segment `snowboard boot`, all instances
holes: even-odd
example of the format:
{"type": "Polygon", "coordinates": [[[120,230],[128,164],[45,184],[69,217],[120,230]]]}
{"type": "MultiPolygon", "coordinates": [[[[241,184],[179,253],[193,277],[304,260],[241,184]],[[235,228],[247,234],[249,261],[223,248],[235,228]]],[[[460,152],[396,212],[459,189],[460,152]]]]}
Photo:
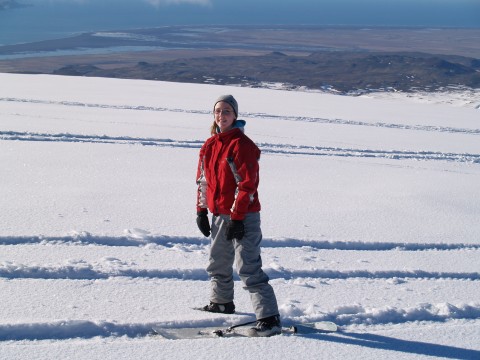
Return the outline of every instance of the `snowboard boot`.
{"type": "Polygon", "coordinates": [[[255,337],[268,337],[281,334],[282,330],[279,314],[274,316],[272,316],[258,320],[257,321],[255,327],[249,329],[248,336],[255,337]]]}
{"type": "Polygon", "coordinates": [[[203,307],[202,308],[203,311],[205,311],[214,313],[218,313],[231,314],[235,313],[235,306],[233,302],[229,302],[227,303],[221,304],[210,302],[210,304],[203,307]]]}

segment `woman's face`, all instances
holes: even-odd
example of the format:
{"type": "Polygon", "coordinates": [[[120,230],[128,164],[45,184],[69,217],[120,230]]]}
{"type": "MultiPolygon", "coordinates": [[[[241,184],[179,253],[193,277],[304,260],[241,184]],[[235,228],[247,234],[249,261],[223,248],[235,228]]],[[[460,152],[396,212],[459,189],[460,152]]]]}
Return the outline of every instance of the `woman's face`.
{"type": "Polygon", "coordinates": [[[234,111],[232,107],[228,103],[221,101],[216,104],[214,110],[214,114],[215,122],[219,128],[221,132],[227,131],[231,128],[233,124],[236,119],[234,111]]]}

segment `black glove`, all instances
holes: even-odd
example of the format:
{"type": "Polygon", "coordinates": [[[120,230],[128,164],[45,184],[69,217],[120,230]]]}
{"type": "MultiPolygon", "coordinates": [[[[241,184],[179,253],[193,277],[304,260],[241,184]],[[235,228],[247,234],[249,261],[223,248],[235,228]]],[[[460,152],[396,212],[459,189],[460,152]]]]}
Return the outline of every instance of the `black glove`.
{"type": "Polygon", "coordinates": [[[243,221],[241,220],[230,220],[227,222],[226,229],[226,236],[227,240],[231,240],[235,239],[240,240],[243,238],[245,233],[243,221]]]}
{"type": "Polygon", "coordinates": [[[209,237],[210,235],[210,230],[211,230],[207,211],[197,212],[197,217],[196,221],[198,227],[205,237],[209,237]]]}

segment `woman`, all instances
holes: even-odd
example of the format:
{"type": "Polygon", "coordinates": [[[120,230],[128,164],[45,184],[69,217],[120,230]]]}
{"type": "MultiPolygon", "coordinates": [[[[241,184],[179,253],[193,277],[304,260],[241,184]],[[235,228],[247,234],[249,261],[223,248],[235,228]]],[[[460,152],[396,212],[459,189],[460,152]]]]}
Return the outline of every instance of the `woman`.
{"type": "Polygon", "coordinates": [[[218,98],[214,105],[214,120],[211,130],[211,136],[201,148],[197,172],[198,193],[197,198],[197,224],[201,232],[207,237],[211,235],[211,243],[209,263],[207,270],[211,280],[210,304],[201,309],[211,312],[230,314],[235,313],[234,296],[233,267],[234,262],[245,289],[249,291],[252,304],[257,319],[256,326],[248,330],[251,336],[271,336],[281,333],[281,325],[276,298],[268,277],[263,271],[260,253],[260,244],[262,237],[260,225],[260,204],[257,191],[259,180],[259,164],[260,150],[244,133],[245,120],[238,120],[238,103],[232,95],[225,95],[218,98]],[[211,226],[208,217],[208,210],[213,214],[211,226]]]}

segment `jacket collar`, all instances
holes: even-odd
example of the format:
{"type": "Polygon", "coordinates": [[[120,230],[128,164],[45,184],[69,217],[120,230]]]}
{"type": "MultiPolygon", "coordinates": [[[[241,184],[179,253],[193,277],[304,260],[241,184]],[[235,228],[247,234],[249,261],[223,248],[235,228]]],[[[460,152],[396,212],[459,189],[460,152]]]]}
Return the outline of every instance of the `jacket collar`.
{"type": "Polygon", "coordinates": [[[227,142],[243,133],[243,131],[239,128],[233,128],[225,132],[219,133],[213,136],[216,138],[221,142],[227,142]]]}

